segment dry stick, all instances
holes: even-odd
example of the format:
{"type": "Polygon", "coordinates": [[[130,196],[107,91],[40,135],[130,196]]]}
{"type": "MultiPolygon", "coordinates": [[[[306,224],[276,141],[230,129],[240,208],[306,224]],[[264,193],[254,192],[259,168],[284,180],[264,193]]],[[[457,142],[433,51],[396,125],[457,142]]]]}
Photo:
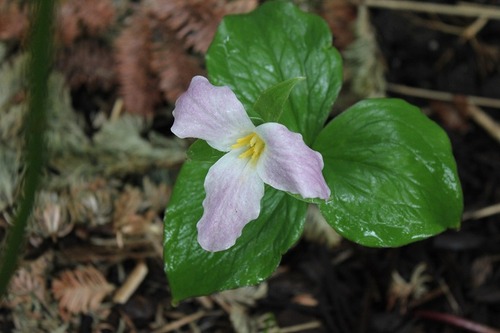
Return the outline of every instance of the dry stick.
{"type": "Polygon", "coordinates": [[[130,297],[135,291],[142,282],[147,274],[148,273],[148,269],[144,261],[140,261],[135,267],[128,277],[125,282],[118,290],[113,297],[113,301],[118,304],[123,304],[127,302],[130,297]]]}
{"type": "Polygon", "coordinates": [[[479,219],[493,215],[498,214],[500,214],[500,203],[499,203],[489,206],[488,206],[472,212],[468,212],[464,213],[463,218],[463,220],[475,219],[479,219]]]}
{"type": "MultiPolygon", "coordinates": [[[[410,96],[451,102],[455,101],[456,95],[451,93],[430,90],[402,85],[391,83],[387,83],[387,90],[392,92],[410,96]]],[[[500,109],[500,100],[496,99],[482,97],[476,96],[465,96],[467,100],[472,104],[483,107],[487,107],[500,109]]]]}
{"type": "Polygon", "coordinates": [[[176,321],[170,323],[157,330],[156,330],[152,333],[165,333],[170,332],[190,323],[196,321],[201,318],[207,314],[205,311],[202,310],[195,313],[182,318],[176,321]]]}
{"type": "Polygon", "coordinates": [[[419,311],[415,313],[416,316],[441,322],[450,324],[460,328],[468,330],[472,332],[481,333],[500,333],[500,330],[483,325],[469,320],[464,319],[460,317],[444,313],[435,312],[429,311],[419,311]]]}
{"type": "Polygon", "coordinates": [[[482,127],[494,138],[500,143],[500,125],[497,124],[493,118],[492,118],[482,110],[473,104],[469,104],[467,108],[468,113],[473,120],[482,127]]]}
{"type": "Polygon", "coordinates": [[[279,332],[282,333],[287,333],[300,332],[306,330],[313,329],[321,327],[321,323],[318,321],[312,321],[312,322],[296,325],[283,328],[280,328],[279,332]]]}
{"type": "MultiPolygon", "coordinates": [[[[500,101],[498,100],[474,96],[465,96],[464,101],[468,102],[466,106],[466,109],[471,118],[496,140],[500,143],[500,126],[495,122],[496,121],[478,107],[475,105],[479,105],[496,108],[500,108],[500,101]]],[[[387,85],[387,90],[393,92],[405,95],[429,99],[454,102],[457,102],[457,95],[444,92],[434,91],[395,84],[391,83],[387,85]]]]}
{"type": "Polygon", "coordinates": [[[112,108],[110,119],[112,121],[116,121],[120,116],[123,110],[124,103],[123,100],[124,99],[118,98],[115,102],[112,108]]]}
{"type": "Polygon", "coordinates": [[[438,14],[462,16],[475,17],[484,17],[490,19],[500,20],[500,8],[495,6],[475,5],[468,4],[448,5],[413,1],[393,0],[365,0],[360,3],[370,7],[375,7],[396,10],[400,10],[431,13],[438,14]]]}

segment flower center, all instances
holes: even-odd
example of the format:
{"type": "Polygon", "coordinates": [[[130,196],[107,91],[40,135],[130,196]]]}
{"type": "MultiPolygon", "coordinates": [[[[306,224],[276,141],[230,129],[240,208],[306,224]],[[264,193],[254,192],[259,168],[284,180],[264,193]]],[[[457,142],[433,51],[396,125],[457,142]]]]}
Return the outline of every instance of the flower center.
{"type": "Polygon", "coordinates": [[[265,144],[263,140],[254,132],[250,134],[237,140],[236,144],[232,145],[230,148],[235,149],[243,147],[249,147],[246,151],[239,155],[239,158],[247,158],[251,157],[251,161],[257,161],[259,157],[265,148],[265,144]]]}

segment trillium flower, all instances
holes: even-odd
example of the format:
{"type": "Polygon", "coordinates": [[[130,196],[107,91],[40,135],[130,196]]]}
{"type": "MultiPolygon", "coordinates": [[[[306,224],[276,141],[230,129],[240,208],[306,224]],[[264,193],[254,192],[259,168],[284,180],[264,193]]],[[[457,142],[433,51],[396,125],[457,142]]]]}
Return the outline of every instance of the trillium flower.
{"type": "Polygon", "coordinates": [[[270,122],[254,126],[241,103],[230,88],[213,86],[205,77],[195,76],[188,89],[176,102],[172,132],[180,138],[197,138],[205,140],[213,148],[227,153],[223,156],[209,169],[204,182],[206,196],[203,202],[204,213],[197,225],[199,243],[204,250],[216,252],[228,249],[235,244],[245,225],[259,216],[261,208],[261,200],[264,194],[264,183],[276,189],[299,195],[305,198],[315,198],[328,199],[331,194],[322,174],[323,162],[321,154],[309,148],[304,142],[301,135],[290,131],[282,124],[270,122]]]}

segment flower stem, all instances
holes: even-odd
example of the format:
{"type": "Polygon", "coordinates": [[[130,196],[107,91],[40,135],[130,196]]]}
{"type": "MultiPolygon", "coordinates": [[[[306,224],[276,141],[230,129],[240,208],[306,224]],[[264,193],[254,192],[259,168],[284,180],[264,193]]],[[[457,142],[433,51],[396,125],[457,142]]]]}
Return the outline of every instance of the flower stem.
{"type": "Polygon", "coordinates": [[[54,0],[36,0],[29,2],[31,6],[30,53],[27,71],[28,93],[28,110],[25,121],[25,155],[26,167],[22,184],[22,190],[14,224],[9,228],[4,249],[1,254],[0,267],[0,296],[5,293],[10,279],[16,268],[18,256],[21,252],[24,242],[24,232],[31,213],[45,160],[45,152],[44,133],[47,121],[48,93],[48,80],[51,68],[53,33],[54,0]]]}

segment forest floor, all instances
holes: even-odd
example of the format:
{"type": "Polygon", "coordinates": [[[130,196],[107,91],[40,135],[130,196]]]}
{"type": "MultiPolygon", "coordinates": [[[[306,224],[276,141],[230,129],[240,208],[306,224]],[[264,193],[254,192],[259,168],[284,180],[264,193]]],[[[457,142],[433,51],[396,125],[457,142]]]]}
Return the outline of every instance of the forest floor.
{"type": "MultiPolygon", "coordinates": [[[[304,9],[321,14],[332,29],[334,41],[346,60],[346,82],[332,117],[358,99],[379,94],[403,98],[421,107],[423,112],[445,129],[451,141],[464,194],[463,227],[401,248],[379,249],[363,247],[333,235],[319,239],[313,231],[285,254],[275,274],[261,285],[192,299],[173,306],[162,260],[162,217],[177,174],[185,157],[187,143],[175,138],[170,131],[173,103],[194,74],[204,74],[203,56],[222,15],[250,10],[259,4],[255,1],[208,1],[205,6],[196,1],[171,1],[169,6],[159,1],[123,1],[122,6],[110,1],[97,1],[90,11],[82,9],[77,0],[67,0],[59,16],[58,49],[51,89],[58,92],[54,98],[49,137],[51,156],[27,235],[27,247],[6,298],[0,304],[0,332],[339,332],[444,333],[461,332],[494,333],[500,330],[500,1],[471,1],[475,8],[483,8],[486,2],[494,8],[475,16],[454,1],[418,1],[405,11],[389,8],[386,1],[367,1],[369,16],[363,18],[357,5],[346,0],[294,1],[304,9]],[[456,9],[452,14],[441,13],[430,4],[447,4],[456,9]],[[365,48],[353,56],[351,45],[361,40],[365,48]],[[190,38],[180,32],[179,26],[187,27],[190,38]],[[359,86],[360,80],[371,84],[359,86]]],[[[14,214],[15,190],[19,185],[22,112],[16,106],[24,104],[23,83],[19,78],[24,57],[21,50],[28,22],[21,2],[0,0],[0,164],[5,171],[0,171],[0,239],[4,239],[14,214]]]]}

